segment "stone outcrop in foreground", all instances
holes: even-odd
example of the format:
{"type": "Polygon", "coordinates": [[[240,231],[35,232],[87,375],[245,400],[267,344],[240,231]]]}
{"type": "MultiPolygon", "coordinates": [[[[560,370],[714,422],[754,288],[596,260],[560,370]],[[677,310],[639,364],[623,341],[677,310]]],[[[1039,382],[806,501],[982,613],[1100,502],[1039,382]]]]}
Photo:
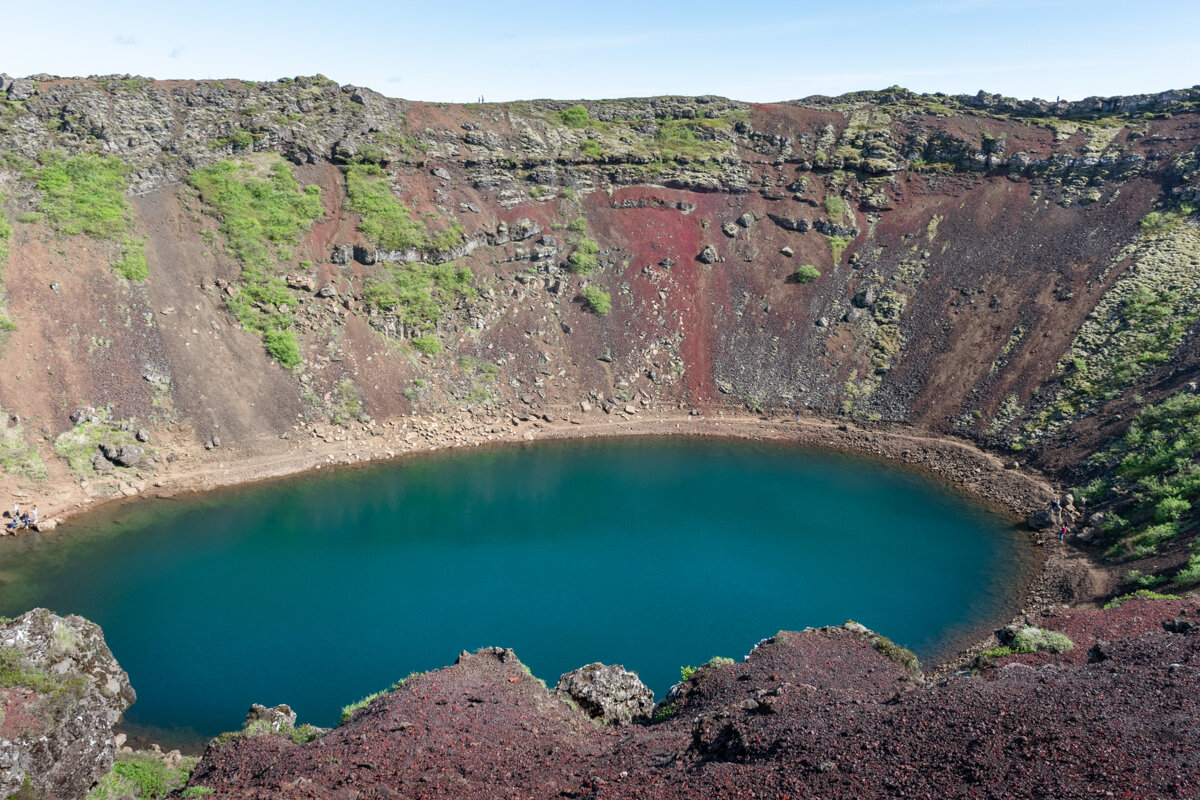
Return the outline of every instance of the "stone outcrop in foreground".
{"type": "Polygon", "coordinates": [[[112,766],[116,749],[112,728],[136,697],[127,677],[106,644],[100,626],[78,616],[61,617],[45,609],[35,609],[0,627],[0,797],[18,796],[68,800],[83,797],[112,766]]]}
{"type": "Polygon", "coordinates": [[[345,725],[309,743],[297,744],[278,736],[260,736],[209,747],[190,784],[209,787],[217,798],[401,797],[522,798],[812,797],[829,798],[924,797],[1195,797],[1200,795],[1200,645],[1200,600],[1133,600],[1115,610],[1061,610],[1026,623],[1073,639],[1072,649],[987,656],[977,676],[959,675],[928,685],[903,651],[857,624],[776,635],[760,644],[743,663],[712,662],[674,690],[652,724],[598,727],[580,712],[553,697],[508,650],[492,649],[462,655],[454,666],[409,679],[401,688],[376,700],[345,725]]]}

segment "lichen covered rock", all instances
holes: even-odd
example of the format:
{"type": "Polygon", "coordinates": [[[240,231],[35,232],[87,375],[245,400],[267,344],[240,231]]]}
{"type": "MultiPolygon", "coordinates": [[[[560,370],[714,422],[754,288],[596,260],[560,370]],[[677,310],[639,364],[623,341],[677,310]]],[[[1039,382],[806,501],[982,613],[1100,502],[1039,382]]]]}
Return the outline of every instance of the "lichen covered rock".
{"type": "Polygon", "coordinates": [[[5,712],[0,723],[0,796],[7,797],[22,789],[35,798],[80,798],[111,768],[116,750],[112,727],[136,697],[126,674],[107,646],[100,627],[78,616],[61,617],[45,609],[35,609],[0,627],[0,707],[5,712]]]}
{"type": "Polygon", "coordinates": [[[568,698],[579,706],[580,710],[593,719],[612,725],[627,725],[636,720],[649,718],[654,708],[653,692],[641,681],[637,674],[619,665],[606,665],[599,663],[592,663],[561,676],[556,691],[560,697],[568,698]]]}

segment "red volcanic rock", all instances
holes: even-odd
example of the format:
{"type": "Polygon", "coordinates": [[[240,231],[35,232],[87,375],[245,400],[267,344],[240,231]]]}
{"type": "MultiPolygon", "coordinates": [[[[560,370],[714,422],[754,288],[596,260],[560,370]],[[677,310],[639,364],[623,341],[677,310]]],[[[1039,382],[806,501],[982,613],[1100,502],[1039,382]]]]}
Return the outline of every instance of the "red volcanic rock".
{"type": "Polygon", "coordinates": [[[853,626],[780,634],[757,647],[744,663],[708,665],[672,693],[673,713],[655,724],[597,728],[527,675],[511,651],[495,649],[462,655],[456,665],[412,679],[359,713],[349,723],[310,743],[298,745],[270,735],[209,748],[191,783],[211,787],[216,798],[435,798],[687,798],[714,797],[830,798],[934,797],[939,798],[1200,797],[1200,634],[1168,632],[1162,621],[1200,618],[1200,601],[1168,602],[1135,601],[1113,611],[1070,611],[1037,623],[1072,635],[1079,645],[1068,654],[1016,656],[977,677],[959,676],[927,686],[881,638],[853,626]],[[1104,637],[1105,660],[1088,663],[1088,643],[1104,637]]]}

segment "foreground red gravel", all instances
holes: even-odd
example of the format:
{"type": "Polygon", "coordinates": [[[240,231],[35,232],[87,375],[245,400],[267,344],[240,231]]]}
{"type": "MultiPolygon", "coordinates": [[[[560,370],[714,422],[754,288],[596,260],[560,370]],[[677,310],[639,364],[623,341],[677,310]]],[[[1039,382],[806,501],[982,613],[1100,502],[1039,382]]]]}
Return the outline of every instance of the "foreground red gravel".
{"type": "Polygon", "coordinates": [[[663,722],[619,728],[600,727],[547,693],[509,650],[486,650],[460,656],[456,665],[415,678],[318,740],[299,745],[270,734],[208,749],[190,784],[214,789],[214,798],[726,798],[1200,798],[1200,636],[1186,622],[1200,623],[1200,600],[1179,601],[1133,600],[1116,610],[1066,610],[1033,622],[1068,634],[1078,646],[1060,656],[1039,653],[1001,658],[997,666],[928,686],[886,655],[886,644],[853,626],[779,634],[763,643],[742,663],[704,669],[681,687],[673,715],[663,722]]]}

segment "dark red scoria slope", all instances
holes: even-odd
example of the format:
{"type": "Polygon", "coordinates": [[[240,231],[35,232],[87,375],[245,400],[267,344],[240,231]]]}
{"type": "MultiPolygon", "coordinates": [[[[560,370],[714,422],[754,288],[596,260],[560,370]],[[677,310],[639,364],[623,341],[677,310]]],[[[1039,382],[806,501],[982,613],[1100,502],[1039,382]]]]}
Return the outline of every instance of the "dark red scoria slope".
{"type": "Polygon", "coordinates": [[[739,797],[802,798],[1200,798],[1200,634],[1167,632],[1161,622],[1200,615],[1200,602],[1193,599],[1168,605],[1139,600],[1114,611],[1072,612],[1065,628],[1087,649],[1089,642],[1104,639],[1103,660],[1090,662],[1078,655],[1005,664],[979,677],[960,676],[933,686],[922,685],[886,654],[878,638],[850,627],[781,634],[759,646],[744,663],[705,668],[675,692],[675,715],[661,723],[625,728],[598,728],[548,695],[509,651],[492,650],[461,656],[457,665],[416,678],[375,702],[338,730],[302,746],[267,735],[208,750],[191,783],[211,787],[216,798],[676,798],[739,797]]]}

